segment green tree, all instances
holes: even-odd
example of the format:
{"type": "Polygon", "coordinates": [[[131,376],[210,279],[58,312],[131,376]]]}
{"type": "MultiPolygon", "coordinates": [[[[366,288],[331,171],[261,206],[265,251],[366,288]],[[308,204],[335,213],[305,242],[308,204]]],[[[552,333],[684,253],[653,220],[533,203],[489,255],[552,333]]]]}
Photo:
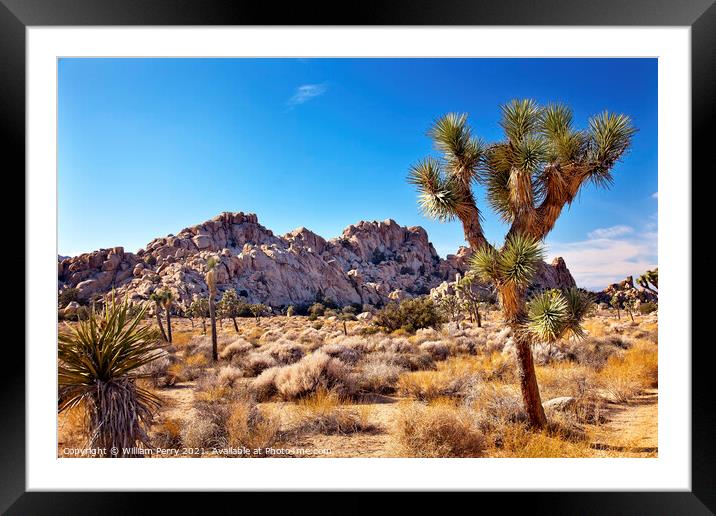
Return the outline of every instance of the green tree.
{"type": "Polygon", "coordinates": [[[216,325],[216,315],[215,298],[217,294],[216,268],[218,261],[215,257],[210,257],[207,261],[206,265],[207,269],[205,276],[206,283],[209,291],[208,303],[211,326],[212,352],[212,358],[214,362],[218,362],[218,351],[216,325]]]}
{"type": "MultiPolygon", "coordinates": [[[[474,136],[465,114],[448,114],[435,121],[428,134],[441,154],[440,158],[427,157],[410,169],[409,181],[419,189],[418,203],[424,214],[442,221],[459,220],[462,224],[466,241],[475,252],[474,270],[484,278],[489,278],[496,286],[504,317],[514,331],[523,403],[531,424],[535,427],[545,427],[546,421],[535,373],[531,345],[535,336],[528,330],[527,288],[542,257],[541,243],[553,228],[564,207],[572,203],[585,185],[608,186],[612,181],[611,171],[630,146],[635,130],[628,116],[605,112],[591,118],[586,129],[574,129],[572,109],[562,104],[538,105],[534,100],[514,100],[501,107],[501,126],[504,132],[503,141],[488,145],[474,136]],[[473,188],[476,184],[483,185],[490,205],[510,227],[502,247],[498,250],[487,242],[481,224],[481,215],[476,203],[473,188]]],[[[549,302],[558,303],[556,295],[549,302]]]]}
{"type": "Polygon", "coordinates": [[[91,311],[87,319],[60,331],[58,341],[58,380],[59,386],[58,413],[78,406],[84,410],[88,447],[104,449],[109,454],[112,447],[119,449],[115,456],[133,455],[125,450],[140,444],[150,445],[147,433],[154,411],[160,406],[160,400],[151,392],[137,385],[136,380],[142,377],[140,368],[161,356],[158,331],[150,326],[142,324],[146,306],[133,315],[126,301],[119,305],[113,301],[100,312],[91,311]]]}

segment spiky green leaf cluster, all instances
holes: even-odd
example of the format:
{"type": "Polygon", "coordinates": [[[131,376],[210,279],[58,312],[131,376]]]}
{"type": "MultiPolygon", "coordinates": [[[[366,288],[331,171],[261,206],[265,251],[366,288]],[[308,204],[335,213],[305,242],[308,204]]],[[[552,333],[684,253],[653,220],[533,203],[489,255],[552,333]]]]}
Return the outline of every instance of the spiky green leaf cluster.
{"type": "Polygon", "coordinates": [[[477,251],[473,256],[470,263],[472,271],[484,281],[488,281],[498,284],[511,284],[523,288],[528,286],[534,275],[538,263],[542,261],[544,255],[541,243],[528,235],[516,234],[507,239],[503,247],[499,251],[491,247],[486,246],[477,251]]]}
{"type": "Polygon", "coordinates": [[[408,178],[408,182],[418,187],[418,204],[422,213],[427,216],[444,222],[452,220],[462,211],[469,200],[465,194],[465,189],[461,187],[456,179],[445,174],[439,161],[433,158],[426,158],[411,167],[408,178]]]}
{"type": "Polygon", "coordinates": [[[571,288],[563,291],[555,289],[546,290],[536,295],[527,303],[527,329],[540,340],[546,342],[554,342],[569,333],[580,337],[584,335],[580,323],[589,312],[593,303],[591,298],[585,293],[576,288],[571,288]]]}

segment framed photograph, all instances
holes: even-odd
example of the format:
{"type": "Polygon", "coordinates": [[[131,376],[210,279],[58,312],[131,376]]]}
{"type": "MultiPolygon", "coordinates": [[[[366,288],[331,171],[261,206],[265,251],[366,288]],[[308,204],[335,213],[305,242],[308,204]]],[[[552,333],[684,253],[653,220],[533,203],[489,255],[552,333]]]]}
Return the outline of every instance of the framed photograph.
{"type": "Polygon", "coordinates": [[[25,349],[6,347],[5,423],[0,508],[10,514],[133,512],[139,500],[122,491],[470,491],[509,497],[559,513],[711,513],[715,504],[707,350],[692,343],[691,170],[706,157],[706,127],[713,115],[716,8],[707,0],[682,4],[601,2],[399,3],[363,6],[350,19],[332,7],[273,9],[226,2],[65,2],[0,0],[2,105],[5,152],[26,175],[25,349]]]}

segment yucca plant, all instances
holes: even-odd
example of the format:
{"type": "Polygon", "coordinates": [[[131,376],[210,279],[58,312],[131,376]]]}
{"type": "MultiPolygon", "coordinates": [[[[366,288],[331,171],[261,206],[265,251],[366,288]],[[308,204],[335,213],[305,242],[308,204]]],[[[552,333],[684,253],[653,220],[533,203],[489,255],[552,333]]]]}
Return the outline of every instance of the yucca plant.
{"type": "MultiPolygon", "coordinates": [[[[628,116],[604,112],[591,118],[585,129],[574,129],[572,109],[562,104],[538,105],[534,100],[512,100],[502,106],[500,123],[505,136],[502,141],[488,145],[474,136],[466,114],[448,114],[438,119],[428,132],[441,156],[425,158],[411,167],[407,181],[417,186],[419,207],[425,215],[443,221],[460,220],[466,240],[475,252],[472,265],[479,278],[495,283],[506,321],[514,330],[523,400],[531,425],[543,428],[546,420],[539,393],[530,345],[536,337],[528,328],[530,322],[527,304],[527,288],[542,257],[541,243],[553,228],[565,205],[571,205],[584,185],[609,186],[612,181],[611,171],[630,146],[635,130],[628,116]],[[510,227],[502,247],[497,249],[486,241],[473,189],[477,185],[483,185],[490,206],[510,227]]],[[[551,309],[559,309],[560,299],[566,303],[565,313],[570,313],[570,293],[563,293],[561,298],[534,300],[535,318],[541,305],[544,328],[546,332],[553,316],[551,309]]]]}
{"type": "Polygon", "coordinates": [[[216,313],[215,300],[217,293],[216,271],[215,268],[218,262],[217,258],[211,256],[207,261],[205,278],[209,292],[208,306],[211,325],[212,353],[212,358],[214,362],[218,362],[218,351],[216,325],[216,313]]]}
{"type": "Polygon", "coordinates": [[[161,401],[149,391],[137,385],[136,380],[143,376],[140,372],[142,367],[162,355],[158,331],[142,322],[145,315],[145,307],[133,315],[126,301],[120,304],[113,300],[99,312],[92,310],[86,320],[79,321],[75,326],[67,326],[59,333],[58,346],[58,382],[59,386],[58,413],[78,406],[85,412],[88,447],[104,449],[104,456],[133,456],[132,450],[126,450],[141,444],[150,445],[146,431],[161,401]]]}

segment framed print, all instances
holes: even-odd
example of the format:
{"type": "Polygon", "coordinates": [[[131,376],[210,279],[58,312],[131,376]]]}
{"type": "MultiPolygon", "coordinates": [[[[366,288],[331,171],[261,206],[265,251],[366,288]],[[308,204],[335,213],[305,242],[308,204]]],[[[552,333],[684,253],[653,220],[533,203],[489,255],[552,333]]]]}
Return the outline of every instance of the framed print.
{"type": "Polygon", "coordinates": [[[8,348],[4,427],[2,508],[10,514],[65,512],[131,512],[140,498],[125,498],[120,491],[476,491],[514,498],[558,512],[709,514],[714,505],[707,346],[692,338],[691,170],[706,158],[706,128],[713,112],[714,6],[697,0],[680,6],[603,3],[398,4],[362,6],[350,20],[332,9],[281,11],[230,3],[2,2],[2,99],[6,152],[26,174],[26,349],[8,348]]]}

